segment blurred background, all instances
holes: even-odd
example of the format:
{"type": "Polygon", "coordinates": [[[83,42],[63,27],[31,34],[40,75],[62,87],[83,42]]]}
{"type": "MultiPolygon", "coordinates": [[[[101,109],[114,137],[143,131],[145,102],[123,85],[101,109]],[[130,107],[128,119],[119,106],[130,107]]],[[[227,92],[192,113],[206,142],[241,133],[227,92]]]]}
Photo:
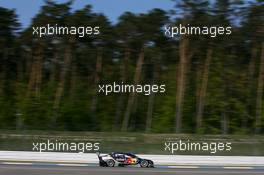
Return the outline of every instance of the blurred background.
{"type": "MultiPolygon", "coordinates": [[[[105,143],[105,150],[113,150],[121,141],[117,138],[122,137],[125,145],[134,145],[136,152],[159,153],[163,148],[164,138],[178,138],[200,140],[228,140],[237,143],[237,150],[228,154],[235,155],[264,155],[263,149],[264,141],[263,93],[264,83],[264,5],[262,0],[243,1],[235,0],[181,0],[153,2],[145,1],[140,2],[128,1],[55,1],[48,0],[35,2],[35,6],[16,0],[0,2],[0,150],[30,150],[33,143],[29,140],[51,138],[100,140],[105,143]],[[62,26],[100,26],[100,35],[95,37],[73,38],[69,36],[46,36],[41,38],[32,35],[32,26],[44,26],[48,24],[62,26]],[[164,35],[164,25],[190,24],[192,26],[232,26],[232,35],[219,35],[216,39],[206,35],[187,35],[183,37],[169,38],[164,35]],[[166,92],[162,94],[152,94],[148,96],[133,93],[104,95],[98,93],[98,84],[112,84],[113,82],[129,84],[166,84],[166,92]],[[139,149],[138,143],[146,146],[139,149]]],[[[132,146],[124,148],[132,151],[132,146]]]]}

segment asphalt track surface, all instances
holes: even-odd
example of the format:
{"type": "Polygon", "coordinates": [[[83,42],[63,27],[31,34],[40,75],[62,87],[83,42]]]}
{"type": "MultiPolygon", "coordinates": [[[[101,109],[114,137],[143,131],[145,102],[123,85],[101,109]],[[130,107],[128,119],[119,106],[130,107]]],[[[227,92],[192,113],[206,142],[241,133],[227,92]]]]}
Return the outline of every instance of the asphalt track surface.
{"type": "Polygon", "coordinates": [[[177,169],[153,168],[149,169],[137,168],[133,168],[123,167],[125,168],[117,167],[113,168],[93,167],[82,167],[66,166],[68,167],[47,165],[43,166],[23,165],[0,165],[0,175],[260,175],[264,174],[264,169],[224,169],[210,168],[188,169],[183,169],[179,168],[177,169]]]}

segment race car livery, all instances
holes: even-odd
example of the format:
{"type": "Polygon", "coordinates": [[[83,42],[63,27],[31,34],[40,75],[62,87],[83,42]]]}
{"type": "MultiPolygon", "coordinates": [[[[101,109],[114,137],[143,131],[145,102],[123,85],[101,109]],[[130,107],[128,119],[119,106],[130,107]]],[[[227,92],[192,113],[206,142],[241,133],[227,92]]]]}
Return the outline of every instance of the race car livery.
{"type": "Polygon", "coordinates": [[[120,166],[122,167],[130,165],[138,165],[143,168],[153,168],[154,166],[154,162],[151,160],[139,158],[139,157],[133,154],[129,153],[116,152],[112,152],[112,153],[104,155],[100,155],[100,153],[97,154],[99,159],[99,166],[104,167],[111,167],[120,166]]]}

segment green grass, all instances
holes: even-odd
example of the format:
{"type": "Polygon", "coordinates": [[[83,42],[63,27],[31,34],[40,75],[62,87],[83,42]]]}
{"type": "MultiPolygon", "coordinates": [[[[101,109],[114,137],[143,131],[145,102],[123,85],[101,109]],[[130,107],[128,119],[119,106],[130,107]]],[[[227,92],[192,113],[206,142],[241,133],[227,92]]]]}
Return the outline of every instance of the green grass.
{"type": "Polygon", "coordinates": [[[99,132],[76,132],[30,131],[0,131],[0,150],[21,151],[31,151],[33,147],[32,142],[44,142],[48,139],[53,141],[57,140],[61,142],[100,142],[100,152],[127,151],[136,153],[153,154],[171,154],[164,150],[164,143],[167,141],[176,141],[181,139],[185,141],[190,140],[190,142],[204,142],[208,143],[215,142],[232,142],[232,150],[227,152],[228,151],[217,152],[216,154],[212,154],[208,152],[188,151],[181,152],[176,150],[175,154],[209,155],[221,155],[244,156],[248,155],[263,156],[264,154],[264,136],[236,135],[201,135],[179,134],[149,134],[141,133],[99,132]]]}

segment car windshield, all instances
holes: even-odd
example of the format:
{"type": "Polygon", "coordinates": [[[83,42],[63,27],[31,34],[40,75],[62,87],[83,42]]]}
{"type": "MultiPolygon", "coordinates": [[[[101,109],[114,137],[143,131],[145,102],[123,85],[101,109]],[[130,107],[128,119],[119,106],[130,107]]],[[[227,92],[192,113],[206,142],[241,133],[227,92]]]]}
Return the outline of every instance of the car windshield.
{"type": "Polygon", "coordinates": [[[137,156],[133,154],[129,153],[127,155],[133,158],[137,158],[137,156]]]}

